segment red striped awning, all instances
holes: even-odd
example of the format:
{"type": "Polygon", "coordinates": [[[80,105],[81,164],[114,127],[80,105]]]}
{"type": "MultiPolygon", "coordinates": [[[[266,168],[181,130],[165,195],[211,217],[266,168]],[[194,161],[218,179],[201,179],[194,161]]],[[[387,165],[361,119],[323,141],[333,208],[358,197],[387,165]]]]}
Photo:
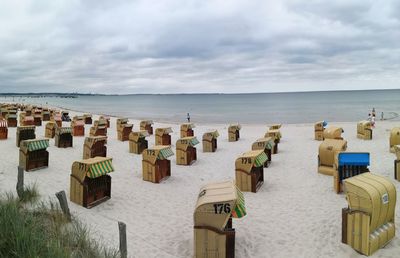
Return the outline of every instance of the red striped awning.
{"type": "Polygon", "coordinates": [[[7,127],[8,125],[7,126],[7,121],[5,120],[0,120],[0,127],[7,127]]]}

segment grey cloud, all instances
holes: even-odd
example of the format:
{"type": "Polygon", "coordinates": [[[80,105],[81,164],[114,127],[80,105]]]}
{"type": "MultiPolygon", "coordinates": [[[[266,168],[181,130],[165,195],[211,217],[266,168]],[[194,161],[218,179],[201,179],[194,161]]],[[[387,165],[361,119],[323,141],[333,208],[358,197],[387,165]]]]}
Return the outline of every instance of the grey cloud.
{"type": "Polygon", "coordinates": [[[379,2],[359,0],[350,2],[343,0],[331,2],[321,1],[246,1],[242,0],[213,2],[172,0],[155,2],[147,1],[69,1],[58,3],[50,1],[26,1],[18,4],[11,0],[5,0],[0,3],[0,36],[0,92],[59,91],[63,92],[136,93],[213,92],[256,92],[343,89],[347,87],[356,89],[385,87],[397,89],[400,76],[400,47],[397,42],[400,37],[400,21],[396,15],[400,9],[398,1],[379,2]]]}

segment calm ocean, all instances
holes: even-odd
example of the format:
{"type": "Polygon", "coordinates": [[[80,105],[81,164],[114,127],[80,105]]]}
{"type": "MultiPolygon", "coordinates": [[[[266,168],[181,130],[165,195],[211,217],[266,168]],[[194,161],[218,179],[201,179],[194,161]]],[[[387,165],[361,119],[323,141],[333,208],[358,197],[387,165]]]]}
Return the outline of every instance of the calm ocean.
{"type": "MultiPolygon", "coordinates": [[[[55,97],[37,98],[15,97],[14,101],[56,106],[73,110],[127,117],[134,119],[152,119],[157,121],[176,122],[186,121],[186,113],[189,112],[193,122],[202,123],[234,123],[261,124],[278,122],[283,123],[310,123],[321,120],[343,122],[358,121],[367,118],[370,111],[374,106],[377,114],[377,121],[381,116],[381,112],[384,112],[384,116],[389,119],[400,120],[397,116],[400,111],[400,90],[376,90],[372,91],[346,91],[324,92],[290,93],[229,94],[188,94],[166,95],[137,95],[115,96],[80,96],[76,98],[61,98],[55,97]]],[[[11,97],[5,98],[1,96],[0,100],[11,101],[11,97]]]]}

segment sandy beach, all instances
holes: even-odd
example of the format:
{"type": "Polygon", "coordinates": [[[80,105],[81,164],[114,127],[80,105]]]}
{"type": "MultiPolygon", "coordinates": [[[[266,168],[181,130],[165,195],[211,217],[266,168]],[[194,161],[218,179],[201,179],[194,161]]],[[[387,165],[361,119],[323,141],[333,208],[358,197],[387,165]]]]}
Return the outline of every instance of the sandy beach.
{"type": "MultiPolygon", "coordinates": [[[[253,125],[242,125],[241,136],[239,142],[228,142],[227,125],[211,124],[196,124],[195,133],[200,142],[203,134],[207,129],[217,129],[220,134],[217,151],[213,153],[203,153],[201,143],[197,146],[197,161],[191,166],[177,166],[175,162],[176,156],[171,157],[171,177],[159,184],[142,181],[142,156],[129,153],[128,142],[117,141],[116,118],[111,117],[111,126],[108,130],[107,157],[112,157],[115,172],[111,173],[112,181],[111,199],[89,210],[69,201],[69,206],[74,216],[85,222],[91,228],[93,237],[100,240],[107,246],[118,248],[118,220],[127,223],[128,257],[193,257],[193,213],[200,187],[208,183],[235,179],[234,161],[242,153],[251,149],[251,144],[257,139],[263,136],[267,129],[267,124],[253,125]]],[[[272,164],[264,170],[265,183],[257,193],[244,193],[246,203],[247,217],[233,220],[233,226],[236,230],[236,257],[362,257],[349,246],[341,243],[341,209],[348,205],[344,194],[336,194],[333,189],[333,177],[317,174],[317,160],[319,141],[314,141],[313,124],[284,124],[281,129],[283,137],[279,146],[279,153],[272,156],[272,164]]],[[[49,168],[25,173],[25,184],[37,184],[42,200],[55,199],[54,193],[64,189],[69,197],[71,166],[73,162],[82,159],[84,137],[74,137],[73,148],[62,149],[54,146],[54,139],[50,139],[49,156],[49,168]]],[[[393,162],[395,155],[389,152],[389,141],[390,129],[399,124],[395,122],[378,121],[371,141],[356,139],[356,123],[328,123],[343,127],[344,131],[343,137],[348,141],[348,151],[371,152],[371,172],[386,176],[393,181],[397,188],[399,198],[399,183],[393,179],[393,162]]],[[[9,139],[0,142],[0,188],[3,193],[9,191],[15,192],[19,154],[19,149],[15,146],[16,128],[9,128],[9,139]]],[[[397,235],[386,247],[377,251],[372,257],[399,257],[400,240],[397,235]]],[[[155,122],[154,128],[172,126],[172,148],[175,153],[175,143],[179,136],[179,124],[162,124],[155,122]]],[[[37,138],[44,137],[45,121],[42,126],[35,129],[37,138]]],[[[398,203],[396,209],[396,227],[399,227],[400,211],[398,203]]],[[[129,119],[134,125],[134,131],[139,129],[139,120],[129,119]]],[[[154,135],[147,138],[151,147],[154,143],[154,135]]],[[[89,135],[90,125],[85,125],[85,136],[89,135]]],[[[71,112],[70,117],[81,113],[71,112]]],[[[98,115],[94,115],[93,120],[98,119],[98,115]]],[[[69,122],[64,122],[64,126],[69,126],[69,122]]]]}

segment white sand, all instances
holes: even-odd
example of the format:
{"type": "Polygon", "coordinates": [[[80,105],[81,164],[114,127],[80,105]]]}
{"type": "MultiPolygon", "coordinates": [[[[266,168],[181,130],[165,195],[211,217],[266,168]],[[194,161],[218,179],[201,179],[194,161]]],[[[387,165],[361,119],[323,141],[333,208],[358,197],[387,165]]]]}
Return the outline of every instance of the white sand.
{"type": "MultiPolygon", "coordinates": [[[[108,156],[113,158],[113,163],[116,171],[112,175],[112,196],[110,200],[91,209],[87,209],[70,202],[70,208],[74,216],[78,217],[89,225],[95,238],[100,239],[112,247],[118,248],[118,231],[117,220],[127,223],[128,251],[129,257],[193,257],[193,213],[199,189],[202,185],[212,182],[234,179],[234,161],[238,155],[251,149],[252,142],[263,136],[267,127],[263,125],[243,125],[239,142],[227,142],[227,125],[198,125],[195,129],[195,134],[200,141],[204,131],[211,128],[219,129],[220,135],[218,139],[218,149],[216,153],[203,153],[201,144],[197,145],[198,159],[192,166],[175,166],[175,156],[171,158],[172,176],[160,184],[155,184],[143,181],[141,171],[141,155],[128,153],[128,142],[118,142],[115,127],[115,118],[111,118],[111,127],[108,132],[108,156]]],[[[350,247],[341,243],[341,210],[347,203],[343,194],[337,195],[333,190],[333,177],[317,174],[317,153],[320,142],[313,140],[313,125],[283,125],[282,130],[283,138],[279,146],[279,154],[273,155],[271,167],[265,169],[265,183],[258,193],[244,193],[248,215],[241,219],[234,219],[236,231],[236,257],[362,257],[350,247]]],[[[74,148],[61,149],[54,147],[54,139],[50,140],[50,161],[49,168],[25,174],[26,184],[36,183],[43,199],[54,198],[54,193],[64,189],[69,197],[69,176],[72,163],[82,158],[84,137],[74,137],[74,148]]],[[[356,138],[356,123],[330,123],[344,127],[344,138],[348,140],[348,151],[366,151],[371,153],[371,171],[389,177],[398,188],[399,183],[393,179],[393,161],[395,156],[388,151],[390,129],[397,123],[378,121],[373,141],[364,141],[356,138]]],[[[15,191],[19,150],[15,145],[16,128],[9,128],[9,140],[0,142],[0,191],[15,191]]],[[[400,257],[400,241],[397,235],[387,246],[375,253],[372,257],[400,257]]],[[[179,126],[175,124],[162,124],[155,123],[154,128],[161,126],[173,126],[172,140],[173,144],[179,137],[179,126]]],[[[37,137],[44,137],[44,126],[36,128],[37,137]]],[[[399,227],[400,210],[397,204],[396,213],[396,226],[399,227]]],[[[131,120],[134,124],[134,130],[139,130],[139,121],[131,120]]],[[[150,147],[154,143],[154,136],[148,137],[150,147]]],[[[86,124],[85,132],[88,136],[90,126],[86,124]]],[[[71,117],[77,113],[71,111],[71,117]]]]}

